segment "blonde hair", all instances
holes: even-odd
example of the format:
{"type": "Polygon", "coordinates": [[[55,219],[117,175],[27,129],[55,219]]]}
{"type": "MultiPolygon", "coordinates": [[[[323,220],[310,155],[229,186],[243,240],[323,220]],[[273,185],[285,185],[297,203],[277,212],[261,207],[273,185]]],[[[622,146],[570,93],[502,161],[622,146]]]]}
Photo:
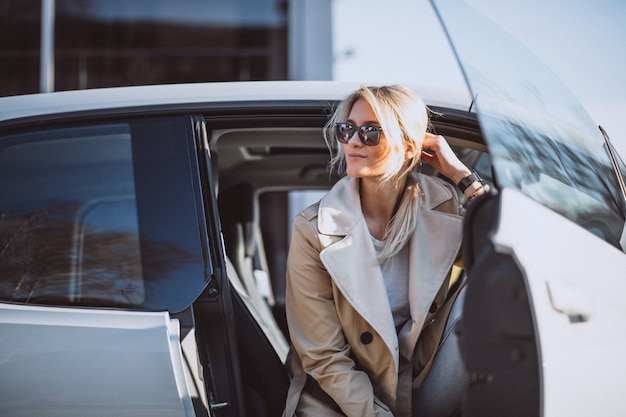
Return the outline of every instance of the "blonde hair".
{"type": "Polygon", "coordinates": [[[410,173],[420,161],[422,145],[425,133],[429,126],[429,112],[422,99],[406,88],[399,86],[363,86],[347,97],[340,103],[324,128],[324,138],[331,154],[331,159],[329,165],[331,172],[335,170],[341,175],[346,174],[346,160],[342,147],[337,145],[335,129],[335,123],[346,121],[355,102],[360,99],[365,100],[372,108],[376,116],[391,149],[392,162],[389,169],[382,177],[381,187],[390,181],[406,177],[406,184],[396,211],[386,229],[384,238],[385,244],[378,260],[383,262],[399,252],[409,239],[416,226],[415,213],[419,200],[420,191],[417,183],[410,173]],[[405,150],[410,147],[414,148],[414,156],[405,162],[405,150]]]}

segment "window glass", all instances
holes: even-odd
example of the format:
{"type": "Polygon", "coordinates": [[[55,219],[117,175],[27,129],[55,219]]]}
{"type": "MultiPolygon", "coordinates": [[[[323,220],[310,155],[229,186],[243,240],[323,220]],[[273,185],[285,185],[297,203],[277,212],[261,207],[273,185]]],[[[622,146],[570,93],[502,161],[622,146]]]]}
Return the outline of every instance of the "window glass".
{"type": "Polygon", "coordinates": [[[75,305],[182,310],[194,300],[205,285],[202,254],[200,250],[196,210],[183,121],[163,120],[50,129],[0,137],[0,299],[7,301],[61,305],[75,305]]]}
{"type": "Polygon", "coordinates": [[[279,0],[127,0],[123,1],[93,0],[86,2],[71,0],[56,0],[55,48],[57,71],[56,90],[132,85],[195,82],[287,79],[286,54],[286,13],[279,0]]]}
{"type": "Polygon", "coordinates": [[[294,190],[288,192],[289,222],[301,211],[320,200],[327,192],[327,190],[294,190]]]}
{"type": "MultiPolygon", "coordinates": [[[[115,86],[222,81],[270,80],[287,79],[287,0],[127,0],[121,1],[99,0],[55,0],[54,5],[54,89],[58,91],[115,86]]],[[[41,0],[0,1],[0,79],[0,96],[39,92],[41,13],[41,0]]]]}
{"type": "Polygon", "coordinates": [[[463,1],[435,1],[436,6],[454,46],[475,99],[481,127],[488,145],[498,186],[515,188],[530,197],[618,247],[626,215],[626,206],[619,193],[619,187],[600,130],[572,93],[554,73],[519,41],[510,35],[496,22],[463,1]]]}
{"type": "Polygon", "coordinates": [[[0,80],[0,96],[30,93],[35,93],[39,91],[40,42],[41,24],[41,0],[19,0],[17,1],[0,1],[0,63],[0,80]]]}

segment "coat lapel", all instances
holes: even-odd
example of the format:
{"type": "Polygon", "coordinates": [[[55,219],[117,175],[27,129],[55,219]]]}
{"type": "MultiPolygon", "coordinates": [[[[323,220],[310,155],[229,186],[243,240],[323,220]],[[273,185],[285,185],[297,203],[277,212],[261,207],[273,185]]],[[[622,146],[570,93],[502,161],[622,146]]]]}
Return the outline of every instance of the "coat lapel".
{"type": "Polygon", "coordinates": [[[400,351],[405,357],[410,358],[432,303],[441,287],[449,278],[451,268],[458,255],[462,239],[462,217],[456,214],[435,210],[439,205],[453,198],[452,190],[435,183],[430,177],[423,177],[420,182],[423,200],[418,213],[419,220],[410,241],[409,290],[409,298],[412,323],[408,334],[401,334],[400,341],[400,351]]]}
{"type": "Polygon", "coordinates": [[[343,295],[360,315],[380,334],[398,365],[397,340],[393,319],[381,271],[377,261],[375,251],[367,225],[361,213],[358,185],[358,180],[351,177],[345,177],[320,202],[318,225],[319,230],[328,241],[326,247],[320,253],[320,257],[330,275],[343,295]]]}
{"type": "Polygon", "coordinates": [[[324,249],[320,253],[320,257],[330,275],[344,296],[354,308],[382,337],[398,366],[398,347],[403,356],[410,358],[431,305],[437,293],[448,277],[452,266],[459,252],[462,235],[462,216],[437,209],[439,205],[456,201],[450,188],[442,186],[438,180],[425,176],[420,181],[422,197],[417,214],[418,218],[416,229],[410,240],[409,299],[412,324],[404,328],[401,334],[397,336],[381,271],[377,261],[370,234],[361,212],[357,178],[345,177],[321,200],[318,213],[318,225],[324,249]]]}

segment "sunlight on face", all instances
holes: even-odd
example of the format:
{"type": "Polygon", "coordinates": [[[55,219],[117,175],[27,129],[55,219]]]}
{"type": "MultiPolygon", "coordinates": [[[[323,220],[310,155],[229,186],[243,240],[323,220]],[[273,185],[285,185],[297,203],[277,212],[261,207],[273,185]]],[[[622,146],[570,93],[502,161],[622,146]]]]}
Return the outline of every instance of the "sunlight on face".
{"type": "MultiPolygon", "coordinates": [[[[386,173],[390,166],[390,155],[393,153],[384,132],[381,134],[380,143],[375,146],[367,146],[363,144],[355,131],[355,133],[347,144],[342,144],[343,150],[346,160],[346,169],[347,175],[360,178],[375,177],[381,177],[386,173]]],[[[367,101],[363,99],[359,99],[354,104],[346,121],[356,126],[370,125],[381,126],[374,111],[367,101]]]]}

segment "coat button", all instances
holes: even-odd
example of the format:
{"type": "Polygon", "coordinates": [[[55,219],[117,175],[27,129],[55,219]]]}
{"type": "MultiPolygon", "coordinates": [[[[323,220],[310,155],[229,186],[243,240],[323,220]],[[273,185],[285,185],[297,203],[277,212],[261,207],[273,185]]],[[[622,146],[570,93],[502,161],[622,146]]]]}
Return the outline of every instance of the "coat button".
{"type": "Polygon", "coordinates": [[[437,307],[438,307],[436,300],[435,302],[434,300],[429,310],[429,313],[435,313],[437,311],[437,307]]]}
{"type": "Polygon", "coordinates": [[[373,335],[369,332],[365,332],[360,335],[360,341],[364,344],[370,344],[373,340],[373,335]]]}

